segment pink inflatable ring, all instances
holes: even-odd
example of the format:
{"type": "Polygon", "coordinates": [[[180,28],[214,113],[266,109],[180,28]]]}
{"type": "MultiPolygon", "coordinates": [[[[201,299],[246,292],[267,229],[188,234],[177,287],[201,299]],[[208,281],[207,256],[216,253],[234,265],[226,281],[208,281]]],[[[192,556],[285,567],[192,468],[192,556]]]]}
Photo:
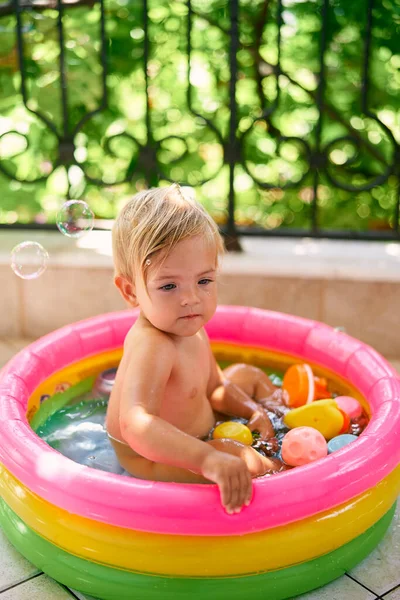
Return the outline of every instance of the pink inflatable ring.
{"type": "Polygon", "coordinates": [[[40,568],[64,584],[106,600],[129,598],[133,595],[159,600],[170,594],[183,599],[189,594],[199,598],[239,598],[263,591],[272,600],[294,597],[338,577],[360,560],[378,543],[390,523],[400,486],[400,386],[396,372],[377,352],[356,339],[317,322],[279,313],[243,307],[220,307],[207,329],[217,359],[283,368],[300,361],[308,362],[316,375],[326,377],[341,395],[356,397],[370,416],[370,423],[357,441],[322,459],[280,474],[255,480],[253,502],[238,515],[229,515],[222,509],[217,487],[143,481],[95,470],[69,460],[43,442],[29,425],[44,396],[54,394],[54,385],[60,385],[69,374],[76,381],[119,363],[124,337],[138,314],[134,311],[111,313],[67,326],[38,340],[14,357],[0,373],[0,454],[1,524],[14,545],[40,568]]]}

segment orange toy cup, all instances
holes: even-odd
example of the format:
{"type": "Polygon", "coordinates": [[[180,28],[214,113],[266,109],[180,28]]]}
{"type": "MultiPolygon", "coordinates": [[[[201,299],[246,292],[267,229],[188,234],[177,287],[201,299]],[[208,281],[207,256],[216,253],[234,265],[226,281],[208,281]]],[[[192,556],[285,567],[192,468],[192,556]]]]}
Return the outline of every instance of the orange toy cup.
{"type": "Polygon", "coordinates": [[[315,400],[328,398],[330,395],[327,389],[327,379],[315,377],[310,366],[304,363],[292,365],[286,372],[283,379],[283,388],[287,393],[287,405],[292,408],[296,408],[312,402],[315,400]]]}

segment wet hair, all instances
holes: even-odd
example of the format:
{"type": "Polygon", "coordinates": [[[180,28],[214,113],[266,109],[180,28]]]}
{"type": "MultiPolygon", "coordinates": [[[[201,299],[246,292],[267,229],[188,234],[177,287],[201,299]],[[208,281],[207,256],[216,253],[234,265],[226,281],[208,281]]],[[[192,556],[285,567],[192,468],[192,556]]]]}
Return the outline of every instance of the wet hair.
{"type": "Polygon", "coordinates": [[[224,245],[216,224],[201,204],[196,201],[191,195],[185,193],[177,183],[167,187],[154,188],[137,193],[124,207],[116,219],[112,232],[114,266],[116,275],[123,276],[126,280],[131,281],[135,275],[139,275],[146,284],[146,271],[150,265],[154,263],[161,254],[165,258],[179,242],[190,237],[200,235],[216,249],[216,261],[224,252],[224,245]]]}

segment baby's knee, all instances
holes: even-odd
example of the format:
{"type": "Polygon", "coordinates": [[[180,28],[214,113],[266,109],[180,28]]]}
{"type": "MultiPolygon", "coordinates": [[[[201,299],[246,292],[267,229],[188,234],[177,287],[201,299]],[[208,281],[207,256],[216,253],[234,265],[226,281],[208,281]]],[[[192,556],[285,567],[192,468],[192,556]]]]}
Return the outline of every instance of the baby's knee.
{"type": "Polygon", "coordinates": [[[261,378],[263,375],[263,371],[257,367],[247,364],[241,363],[230,365],[224,372],[225,377],[232,383],[238,385],[243,388],[243,387],[256,384],[261,378]]]}
{"type": "Polygon", "coordinates": [[[278,459],[271,459],[262,455],[250,446],[245,445],[238,441],[225,438],[212,440],[206,443],[211,444],[214,448],[220,451],[235,455],[243,460],[246,464],[252,477],[259,477],[269,473],[276,472],[282,470],[282,462],[278,459]]]}

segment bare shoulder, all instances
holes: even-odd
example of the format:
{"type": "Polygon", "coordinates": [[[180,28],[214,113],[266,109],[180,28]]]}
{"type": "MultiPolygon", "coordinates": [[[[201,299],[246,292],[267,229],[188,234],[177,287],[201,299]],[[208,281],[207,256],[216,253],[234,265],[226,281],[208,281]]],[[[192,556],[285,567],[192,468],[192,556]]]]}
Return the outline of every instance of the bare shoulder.
{"type": "Polygon", "coordinates": [[[175,345],[171,338],[165,333],[153,327],[134,326],[130,330],[125,338],[124,347],[124,354],[128,357],[134,357],[136,361],[149,356],[160,359],[174,358],[176,351],[175,345]]]}

